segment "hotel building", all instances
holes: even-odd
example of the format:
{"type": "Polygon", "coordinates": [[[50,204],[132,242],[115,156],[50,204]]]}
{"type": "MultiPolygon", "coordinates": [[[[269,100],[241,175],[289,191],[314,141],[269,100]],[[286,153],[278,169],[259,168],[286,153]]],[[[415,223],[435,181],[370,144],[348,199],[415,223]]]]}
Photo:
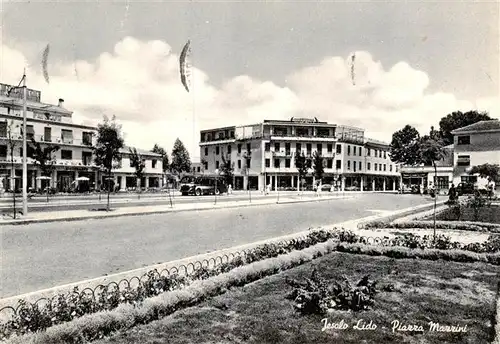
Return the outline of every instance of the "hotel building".
{"type": "MultiPolygon", "coordinates": [[[[244,126],[232,126],[200,131],[200,153],[203,171],[208,174],[215,174],[224,160],[231,160],[234,167],[234,189],[254,189],[263,190],[269,183],[274,191],[278,188],[297,188],[299,177],[295,162],[296,153],[302,153],[311,159],[316,151],[324,158],[324,172],[322,180],[323,184],[332,184],[339,190],[385,191],[396,190],[399,184],[399,169],[389,158],[389,144],[366,138],[362,129],[321,122],[316,119],[293,118],[289,121],[277,120],[265,120],[259,124],[244,126]]],[[[311,186],[316,182],[312,168],[305,178],[305,184],[311,186]]]]}
{"type": "MultiPolygon", "coordinates": [[[[46,186],[48,181],[36,177],[42,176],[40,169],[31,157],[33,153],[29,144],[32,138],[42,144],[55,144],[61,148],[55,152],[55,167],[49,184],[59,191],[68,191],[78,177],[87,177],[90,186],[103,185],[106,177],[93,162],[92,146],[95,141],[97,128],[90,126],[75,124],[72,120],[72,111],[65,109],[63,99],[59,99],[58,105],[53,105],[41,102],[41,91],[27,89],[27,121],[26,132],[28,144],[27,149],[28,161],[27,182],[29,190],[38,190],[46,186]]],[[[8,94],[11,85],[0,84],[0,169],[1,183],[0,187],[4,190],[19,190],[22,186],[22,142],[23,104],[22,89],[15,89],[8,94]],[[12,161],[8,137],[9,130],[11,132],[14,144],[12,161]]],[[[161,186],[162,176],[162,161],[160,155],[144,151],[139,151],[146,162],[145,177],[141,186],[161,186]]],[[[121,167],[113,171],[113,181],[123,190],[128,186],[135,185],[134,169],[130,167],[128,148],[122,151],[123,156],[121,167]]]]}

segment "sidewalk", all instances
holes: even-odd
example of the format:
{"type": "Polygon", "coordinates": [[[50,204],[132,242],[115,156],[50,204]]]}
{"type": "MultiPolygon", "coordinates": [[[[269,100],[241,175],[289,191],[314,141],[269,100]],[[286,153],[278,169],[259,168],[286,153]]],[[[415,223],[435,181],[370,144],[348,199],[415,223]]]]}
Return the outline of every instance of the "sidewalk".
{"type": "Polygon", "coordinates": [[[79,210],[40,212],[29,213],[27,217],[23,218],[21,214],[19,219],[14,219],[10,216],[4,216],[0,221],[0,225],[14,225],[49,222],[66,221],[73,221],[91,219],[108,218],[126,216],[132,216],[190,211],[197,211],[232,208],[278,204],[285,204],[307,202],[315,202],[342,199],[353,198],[355,195],[325,195],[319,196],[301,195],[283,195],[277,203],[276,194],[268,197],[250,200],[248,199],[222,202],[215,204],[215,202],[191,203],[173,203],[172,208],[169,204],[157,205],[146,205],[130,207],[117,208],[113,209],[113,204],[110,205],[111,209],[109,212],[105,212],[106,202],[98,206],[98,208],[90,210],[88,209],[79,210]]]}

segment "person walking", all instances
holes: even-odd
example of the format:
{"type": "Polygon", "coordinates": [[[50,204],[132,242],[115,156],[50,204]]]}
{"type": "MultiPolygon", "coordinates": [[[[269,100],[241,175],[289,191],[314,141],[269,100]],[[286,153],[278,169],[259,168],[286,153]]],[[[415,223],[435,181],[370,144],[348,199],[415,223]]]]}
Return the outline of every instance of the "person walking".
{"type": "Polygon", "coordinates": [[[448,193],[449,199],[449,203],[455,203],[457,199],[457,192],[455,188],[455,184],[454,186],[453,182],[450,188],[448,193]]]}

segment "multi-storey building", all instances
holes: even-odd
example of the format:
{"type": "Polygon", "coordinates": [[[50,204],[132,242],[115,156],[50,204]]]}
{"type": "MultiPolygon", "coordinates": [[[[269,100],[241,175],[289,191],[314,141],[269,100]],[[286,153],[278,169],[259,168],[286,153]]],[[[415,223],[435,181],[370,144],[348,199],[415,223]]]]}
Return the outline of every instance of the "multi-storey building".
{"type": "MultiPolygon", "coordinates": [[[[397,167],[390,159],[388,153],[389,147],[386,143],[365,138],[363,129],[336,125],[309,119],[293,118],[289,121],[275,120],[265,120],[261,123],[247,126],[234,126],[200,131],[200,155],[205,173],[215,174],[224,161],[230,160],[234,167],[234,189],[261,189],[270,184],[274,190],[280,187],[297,187],[299,180],[298,170],[295,165],[295,156],[302,153],[311,159],[317,151],[324,159],[324,168],[323,183],[330,183],[342,190],[397,190],[399,172],[397,167]]],[[[311,185],[316,182],[311,168],[302,184],[311,185]]]]}
{"type": "Polygon", "coordinates": [[[465,127],[457,129],[451,132],[454,136],[453,175],[453,181],[456,185],[461,182],[486,183],[488,182],[475,175],[471,176],[469,172],[472,167],[487,163],[492,164],[500,164],[500,121],[496,120],[489,120],[487,121],[481,121],[465,127]]]}
{"type": "MultiPolygon", "coordinates": [[[[80,177],[88,177],[88,184],[92,187],[103,185],[105,178],[95,165],[92,153],[92,148],[96,135],[96,127],[76,124],[72,120],[72,112],[64,108],[64,100],[60,98],[57,106],[41,102],[41,92],[27,88],[27,121],[26,132],[28,143],[33,139],[43,146],[47,144],[55,144],[61,148],[55,152],[55,168],[49,181],[38,178],[42,173],[32,157],[32,145],[27,145],[28,167],[27,180],[28,188],[33,190],[44,187],[49,184],[61,191],[69,190],[80,177]]],[[[0,172],[2,183],[1,187],[5,190],[19,190],[22,185],[22,137],[23,109],[22,90],[17,89],[9,93],[10,85],[0,84],[0,172]],[[10,141],[14,146],[11,158],[10,141]],[[12,140],[7,139],[10,133],[12,140]]],[[[162,177],[161,157],[157,154],[142,152],[146,161],[145,182],[141,185],[160,185],[162,177]]],[[[123,151],[122,167],[113,172],[114,182],[121,186],[125,187],[128,181],[133,175],[133,170],[128,167],[128,149],[123,151]]]]}

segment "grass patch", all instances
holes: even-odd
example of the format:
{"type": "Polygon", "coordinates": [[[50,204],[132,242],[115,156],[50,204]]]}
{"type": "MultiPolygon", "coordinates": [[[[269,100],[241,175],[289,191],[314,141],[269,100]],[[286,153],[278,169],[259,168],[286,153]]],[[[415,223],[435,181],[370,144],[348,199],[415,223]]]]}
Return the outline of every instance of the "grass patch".
{"type": "MultiPolygon", "coordinates": [[[[489,207],[488,206],[482,207],[478,210],[478,216],[477,220],[474,216],[474,209],[465,207],[461,207],[460,221],[475,221],[489,223],[500,224],[500,207],[493,205],[489,207]]],[[[437,214],[436,219],[443,221],[457,221],[458,219],[457,215],[453,211],[452,209],[448,208],[437,214]]],[[[428,220],[432,219],[429,216],[428,220]]]]}
{"type": "Polygon", "coordinates": [[[157,321],[118,332],[110,337],[97,341],[98,344],[167,343],[301,343],[451,343],[486,343],[492,340],[492,320],[496,311],[495,297],[499,268],[488,264],[478,263],[465,264],[456,262],[397,259],[340,253],[332,253],[301,266],[238,288],[233,288],[224,294],[202,302],[197,306],[184,309],[157,321]],[[358,280],[368,273],[372,279],[394,284],[395,292],[381,292],[375,296],[375,305],[373,310],[358,312],[335,311],[326,316],[316,315],[302,316],[293,310],[293,302],[284,298],[291,289],[285,282],[286,277],[297,279],[308,277],[315,266],[328,281],[339,280],[343,274],[351,280],[358,280]],[[428,332],[428,321],[452,325],[467,326],[467,332],[454,334],[434,332],[428,332]],[[404,324],[423,325],[425,333],[414,333],[392,332],[391,323],[395,319],[404,324]],[[322,330],[324,316],[332,323],[343,320],[350,327],[346,330],[322,330]],[[353,327],[360,318],[377,325],[377,330],[354,331],[353,327]]]}

